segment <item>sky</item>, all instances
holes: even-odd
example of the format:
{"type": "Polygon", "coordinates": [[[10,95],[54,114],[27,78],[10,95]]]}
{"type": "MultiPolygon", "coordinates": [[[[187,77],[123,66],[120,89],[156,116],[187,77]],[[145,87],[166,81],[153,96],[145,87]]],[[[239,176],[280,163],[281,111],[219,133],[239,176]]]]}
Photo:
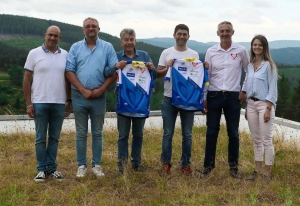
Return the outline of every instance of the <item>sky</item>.
{"type": "Polygon", "coordinates": [[[280,40],[300,40],[300,0],[190,0],[91,0],[47,0],[0,0],[0,13],[25,16],[58,21],[75,25],[82,26],[83,20],[87,17],[95,17],[99,22],[101,31],[119,37],[120,31],[124,28],[133,28],[136,32],[136,39],[159,37],[172,37],[176,25],[182,23],[186,24],[190,29],[190,39],[202,42],[219,41],[216,31],[218,23],[225,21],[230,21],[233,25],[235,32],[233,37],[233,41],[240,42],[250,42],[254,35],[259,34],[263,34],[269,41],[280,40]]]}

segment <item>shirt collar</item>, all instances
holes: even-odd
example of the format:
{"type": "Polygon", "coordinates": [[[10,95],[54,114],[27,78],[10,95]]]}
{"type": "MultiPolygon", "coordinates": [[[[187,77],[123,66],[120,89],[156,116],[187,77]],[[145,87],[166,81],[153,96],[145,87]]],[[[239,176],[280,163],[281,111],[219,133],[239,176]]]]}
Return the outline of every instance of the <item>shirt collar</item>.
{"type": "MultiPolygon", "coordinates": [[[[96,41],[96,45],[99,45],[100,41],[99,36],[96,41]]],[[[84,44],[87,45],[86,38],[84,38],[84,44]]]]}
{"type": "MultiPolygon", "coordinates": [[[[237,47],[235,42],[232,42],[230,48],[227,50],[226,51],[230,51],[232,49],[236,48],[237,47]]],[[[219,42],[217,49],[218,51],[223,50],[221,51],[225,51],[222,47],[221,46],[219,42]]]]}
{"type": "MultiPolygon", "coordinates": [[[[127,57],[127,56],[124,51],[123,49],[121,53],[121,54],[123,57],[127,57]]],[[[135,55],[133,56],[137,56],[135,57],[139,56],[139,55],[136,49],[134,49],[134,51],[135,55]]]]}
{"type": "MultiPolygon", "coordinates": [[[[42,44],[42,48],[44,51],[45,52],[51,52],[46,48],[45,44],[42,44]]],[[[61,51],[60,47],[57,46],[57,52],[60,53],[61,53],[61,51]]]]}

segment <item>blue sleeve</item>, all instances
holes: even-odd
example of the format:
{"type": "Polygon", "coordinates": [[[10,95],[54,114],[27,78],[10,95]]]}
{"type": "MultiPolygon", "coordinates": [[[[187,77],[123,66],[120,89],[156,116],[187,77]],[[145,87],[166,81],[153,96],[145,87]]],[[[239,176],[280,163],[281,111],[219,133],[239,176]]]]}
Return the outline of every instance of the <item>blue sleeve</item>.
{"type": "Polygon", "coordinates": [[[71,47],[69,52],[67,56],[66,67],[65,71],[71,71],[75,73],[76,73],[77,69],[76,53],[77,48],[75,44],[74,43],[71,47]]]}
{"type": "Polygon", "coordinates": [[[115,66],[118,62],[118,59],[115,51],[112,45],[110,43],[107,50],[107,66],[104,71],[104,75],[106,78],[109,77],[116,71],[115,66]]]}

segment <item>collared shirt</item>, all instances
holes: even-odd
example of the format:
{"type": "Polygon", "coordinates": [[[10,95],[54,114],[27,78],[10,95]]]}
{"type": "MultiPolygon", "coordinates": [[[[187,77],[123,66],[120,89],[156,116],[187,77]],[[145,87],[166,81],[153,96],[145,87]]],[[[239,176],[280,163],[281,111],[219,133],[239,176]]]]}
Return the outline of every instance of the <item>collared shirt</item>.
{"type": "MultiPolygon", "coordinates": [[[[117,52],[117,57],[119,61],[123,60],[127,61],[129,60],[134,61],[138,61],[145,62],[145,63],[149,62],[153,63],[152,60],[147,52],[140,50],[135,50],[135,55],[131,58],[126,55],[124,51],[125,50],[120,50],[122,51],[117,52]]],[[[156,70],[154,70],[156,69],[152,70],[154,79],[156,78],[156,70]]]]}
{"type": "MultiPolygon", "coordinates": [[[[212,91],[234,91],[238,92],[241,91],[240,81],[241,81],[242,69],[243,67],[245,72],[249,63],[249,56],[246,48],[236,43],[232,42],[231,46],[228,50],[224,50],[220,45],[220,43],[214,46],[209,48],[206,53],[205,59],[209,64],[209,68],[208,72],[210,84],[206,89],[204,97],[206,100],[207,90],[212,91]]],[[[245,91],[245,82],[244,80],[242,91],[245,91]]]]}
{"type": "Polygon", "coordinates": [[[247,99],[251,98],[249,97],[254,97],[260,100],[267,101],[265,100],[272,102],[275,107],[278,95],[277,86],[277,82],[278,78],[277,73],[275,69],[271,69],[271,64],[267,61],[263,61],[260,66],[255,72],[252,62],[248,65],[246,89],[247,95],[247,99]]]}
{"type": "MultiPolygon", "coordinates": [[[[78,79],[85,88],[91,90],[99,87],[105,82],[106,78],[112,75],[115,70],[115,65],[118,61],[114,48],[111,44],[98,38],[95,46],[92,51],[88,46],[85,39],[75,43],[71,47],[67,58],[66,71],[71,71],[75,73],[78,79]]],[[[77,89],[76,88],[72,86],[73,89],[77,89]]]]}
{"type": "Polygon", "coordinates": [[[66,59],[68,54],[65,50],[58,47],[55,53],[53,53],[48,50],[44,44],[43,45],[31,50],[28,55],[25,64],[24,68],[26,71],[33,72],[33,82],[31,88],[31,99],[32,103],[52,103],[65,104],[66,100],[65,74],[66,59]]]}

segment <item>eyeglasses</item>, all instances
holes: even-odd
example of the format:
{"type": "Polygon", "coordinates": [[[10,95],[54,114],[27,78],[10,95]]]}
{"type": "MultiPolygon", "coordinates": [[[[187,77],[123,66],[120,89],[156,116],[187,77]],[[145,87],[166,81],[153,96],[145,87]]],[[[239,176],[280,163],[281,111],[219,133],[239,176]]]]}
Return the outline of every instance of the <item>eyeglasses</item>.
{"type": "Polygon", "coordinates": [[[45,34],[50,37],[52,37],[56,38],[60,37],[60,35],[49,33],[45,34]]]}
{"type": "Polygon", "coordinates": [[[96,25],[85,25],[84,28],[87,29],[91,28],[94,29],[98,28],[98,26],[96,25]]]}

